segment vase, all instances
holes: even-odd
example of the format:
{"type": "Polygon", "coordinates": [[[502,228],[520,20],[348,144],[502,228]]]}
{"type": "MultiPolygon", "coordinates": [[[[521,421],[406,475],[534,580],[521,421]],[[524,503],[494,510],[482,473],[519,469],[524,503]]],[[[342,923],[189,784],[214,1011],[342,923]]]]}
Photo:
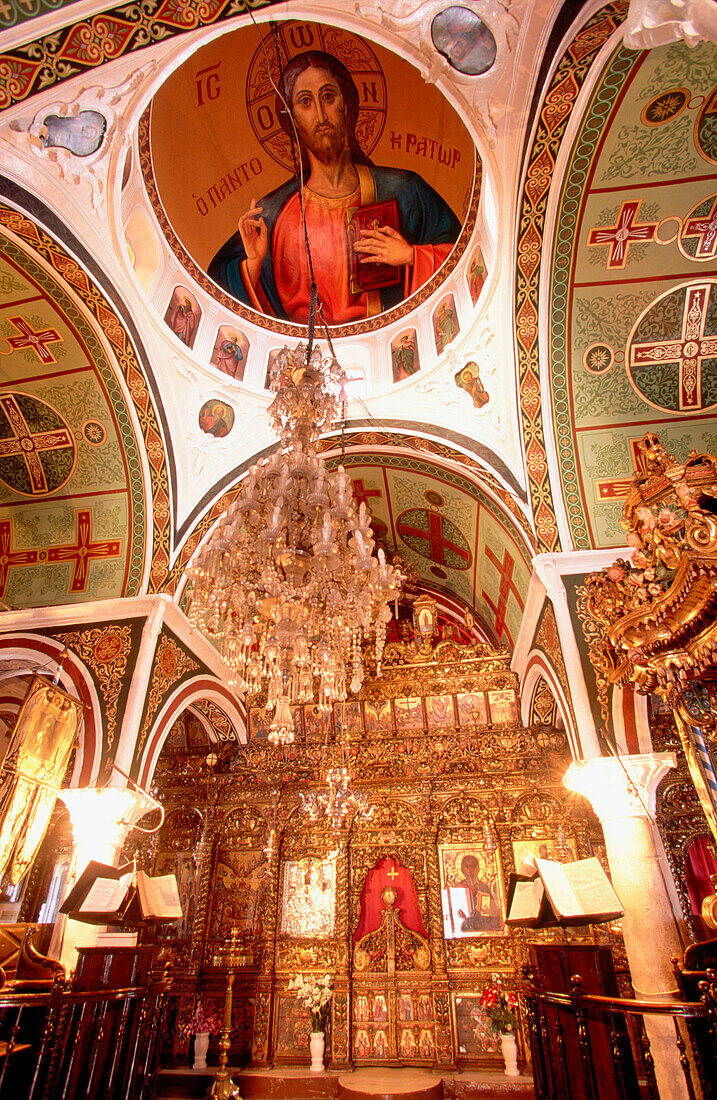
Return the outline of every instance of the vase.
{"type": "Polygon", "coordinates": [[[206,1069],[207,1065],[206,1060],[210,1037],[209,1032],[197,1032],[194,1038],[194,1056],[193,1069],[206,1069]]]}
{"type": "Polygon", "coordinates": [[[310,1035],[310,1049],[311,1059],[310,1072],[324,1072],[324,1060],[325,1039],[324,1032],[312,1032],[310,1035]]]}
{"type": "Polygon", "coordinates": [[[519,1071],[517,1061],[517,1043],[515,1034],[511,1032],[506,1033],[502,1033],[500,1039],[505,1066],[504,1074],[508,1076],[519,1076],[519,1071]]]}

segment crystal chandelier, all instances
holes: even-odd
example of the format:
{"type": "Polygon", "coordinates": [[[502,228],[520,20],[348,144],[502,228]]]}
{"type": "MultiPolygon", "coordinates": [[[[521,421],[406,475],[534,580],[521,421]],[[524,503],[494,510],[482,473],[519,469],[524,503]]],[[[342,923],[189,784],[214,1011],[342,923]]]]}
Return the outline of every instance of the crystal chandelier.
{"type": "Polygon", "coordinates": [[[326,817],[334,830],[338,831],[349,815],[355,815],[368,820],[371,817],[374,807],[370,805],[366,792],[357,792],[352,789],[349,770],[347,765],[331,767],[326,774],[326,788],[308,793],[299,792],[302,809],[311,822],[315,822],[326,817]]]}
{"type": "Polygon", "coordinates": [[[290,705],[316,700],[324,711],[347,698],[346,667],[351,663],[350,691],[358,692],[363,680],[362,640],[373,636],[379,673],[391,601],[397,598],[404,577],[387,563],[382,549],[375,557],[370,518],[364,503],[356,511],[350,482],[342,465],[331,475],[316,450],[319,434],[335,421],[342,409],[345,378],[335,357],[325,361],[310,339],[309,347],[285,348],[274,359],[272,389],[277,395],[267,411],[281,444],[268,458],[251,468],[236,498],[188,569],[193,585],[190,622],[221,641],[221,654],[232,674],[229,684],[250,697],[266,692],[267,710],[275,710],[269,736],[273,744],[289,744],[295,737],[290,705]]]}

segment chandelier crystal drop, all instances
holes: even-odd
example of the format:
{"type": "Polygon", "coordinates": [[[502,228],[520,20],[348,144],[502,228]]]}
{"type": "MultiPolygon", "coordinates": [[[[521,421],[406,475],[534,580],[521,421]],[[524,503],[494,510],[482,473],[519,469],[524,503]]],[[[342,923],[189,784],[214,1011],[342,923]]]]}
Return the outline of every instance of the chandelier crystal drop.
{"type": "Polygon", "coordinates": [[[299,792],[302,809],[311,823],[327,818],[334,830],[340,830],[346,819],[351,815],[367,820],[371,818],[374,807],[370,804],[366,792],[358,792],[352,789],[349,768],[345,765],[330,768],[326,775],[326,787],[319,790],[306,793],[299,792]]]}
{"type": "Polygon", "coordinates": [[[345,377],[335,358],[324,360],[317,345],[309,353],[303,344],[294,350],[285,348],[275,356],[272,387],[276,395],[268,411],[281,445],[265,460],[251,468],[235,499],[187,570],[193,586],[189,617],[193,625],[221,640],[221,654],[231,673],[230,685],[249,697],[266,693],[267,710],[275,710],[269,736],[273,744],[288,744],[295,738],[290,705],[316,700],[324,711],[347,698],[347,665],[351,665],[350,691],[359,691],[364,677],[362,642],[373,636],[379,673],[391,602],[397,599],[404,577],[387,562],[381,549],[376,557],[370,517],[364,502],[356,510],[350,481],[342,465],[331,475],[316,450],[320,432],[333,424],[342,410],[345,377]]]}

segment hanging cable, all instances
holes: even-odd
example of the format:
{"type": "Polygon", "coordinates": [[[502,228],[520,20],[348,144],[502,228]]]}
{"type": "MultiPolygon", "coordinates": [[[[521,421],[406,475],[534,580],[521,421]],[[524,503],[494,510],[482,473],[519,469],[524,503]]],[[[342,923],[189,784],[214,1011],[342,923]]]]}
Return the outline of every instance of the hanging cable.
{"type": "Polygon", "coordinates": [[[306,215],[304,189],[304,172],[298,131],[288,102],[281,84],[283,68],[281,53],[281,42],[276,21],[271,23],[273,45],[279,72],[278,82],[273,78],[271,62],[264,37],[251,9],[249,14],[259,36],[269,81],[277,96],[290,123],[293,136],[290,140],[295,179],[297,183],[302,227],[303,243],[310,283],[310,298],[308,324],[308,339],[306,361],[308,366],[313,348],[316,318],[318,314],[332,360],[337,359],[328,324],[325,317],[323,306],[318,296],[318,288],[315,278],[306,215]]]}
{"type": "MultiPolygon", "coordinates": [[[[269,81],[279,100],[290,123],[293,135],[290,139],[295,179],[297,180],[303,235],[304,248],[312,292],[316,286],[307,226],[304,196],[304,171],[301,157],[299,136],[290,106],[286,99],[284,92],[272,75],[271,64],[264,37],[251,9],[249,9],[250,18],[258,33],[266,66],[269,81]]],[[[272,22],[272,32],[280,82],[283,69],[281,58],[281,47],[276,22],[272,22]]],[[[322,317],[323,312],[319,306],[322,317]]]]}

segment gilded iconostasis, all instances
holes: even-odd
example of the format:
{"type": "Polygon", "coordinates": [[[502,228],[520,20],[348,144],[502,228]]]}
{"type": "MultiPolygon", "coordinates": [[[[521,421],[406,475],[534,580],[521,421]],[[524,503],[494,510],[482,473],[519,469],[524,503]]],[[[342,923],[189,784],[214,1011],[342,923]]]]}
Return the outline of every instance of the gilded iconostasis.
{"type": "MultiPolygon", "coordinates": [[[[508,670],[507,654],[483,644],[439,639],[420,649],[411,639],[388,643],[384,673],[367,681],[358,697],[322,714],[314,704],[294,707],[296,741],[282,749],[268,744],[264,709],[251,709],[248,746],[212,754],[196,719],[186,718],[175,727],[157,764],[156,783],[168,816],[154,847],[145,852],[157,872],[175,871],[189,918],[173,941],[186,972],[186,996],[173,1004],[180,1021],[199,988],[203,1001],[220,1002],[223,986],[221,949],[233,929],[240,939],[233,1058],[280,1064],[305,1060],[310,1023],[308,1013],[288,985],[297,974],[331,974],[335,991],[327,1040],[333,1065],[500,1065],[499,1046],[479,997],[496,972],[509,988],[516,988],[525,954],[526,931],[510,930],[505,923],[509,875],[537,856],[569,861],[595,854],[605,860],[599,827],[586,802],[562,789],[560,778],[569,758],[568,737],[554,713],[535,711],[526,727],[519,718],[516,676],[508,670]],[[354,789],[367,797],[368,814],[357,812],[338,825],[324,814],[313,821],[306,802],[337,763],[348,768],[354,789]],[[193,791],[193,810],[185,808],[189,789],[193,791]]],[[[586,927],[577,931],[577,942],[612,942],[624,972],[620,932],[586,927]]],[[[531,939],[563,937],[563,931],[531,932],[531,939]]]]}

